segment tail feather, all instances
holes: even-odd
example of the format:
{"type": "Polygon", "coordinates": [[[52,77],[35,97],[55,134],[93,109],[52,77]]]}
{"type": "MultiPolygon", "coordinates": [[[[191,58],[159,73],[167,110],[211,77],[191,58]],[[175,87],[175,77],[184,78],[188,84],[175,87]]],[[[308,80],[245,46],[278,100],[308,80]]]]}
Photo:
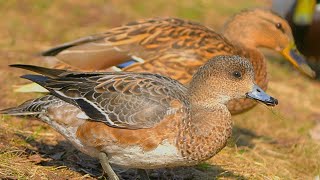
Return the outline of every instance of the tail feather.
{"type": "Polygon", "coordinates": [[[29,100],[20,105],[16,107],[9,108],[1,110],[0,109],[0,114],[4,114],[18,116],[32,116],[36,115],[41,114],[41,111],[38,111],[32,108],[29,108],[33,106],[32,103],[34,102],[31,100],[29,100]]]}
{"type": "Polygon", "coordinates": [[[17,107],[16,107],[0,110],[0,114],[4,114],[16,116],[33,116],[41,114],[41,112],[26,112],[25,113],[24,108],[22,108],[19,106],[17,107]]]}
{"type": "Polygon", "coordinates": [[[45,87],[45,84],[48,79],[49,81],[49,78],[45,76],[39,75],[28,74],[26,75],[21,76],[21,78],[27,79],[40,85],[44,87],[45,87]]]}
{"type": "Polygon", "coordinates": [[[32,71],[43,75],[48,76],[53,78],[58,77],[64,73],[68,72],[67,70],[53,69],[41,67],[37,66],[21,64],[13,64],[9,66],[12,67],[19,68],[32,71]]]}
{"type": "Polygon", "coordinates": [[[51,95],[49,95],[35,99],[29,100],[16,107],[9,108],[1,110],[0,109],[0,114],[14,115],[17,116],[35,116],[43,113],[44,111],[47,107],[48,106],[54,102],[60,101],[60,100],[51,95]]]}

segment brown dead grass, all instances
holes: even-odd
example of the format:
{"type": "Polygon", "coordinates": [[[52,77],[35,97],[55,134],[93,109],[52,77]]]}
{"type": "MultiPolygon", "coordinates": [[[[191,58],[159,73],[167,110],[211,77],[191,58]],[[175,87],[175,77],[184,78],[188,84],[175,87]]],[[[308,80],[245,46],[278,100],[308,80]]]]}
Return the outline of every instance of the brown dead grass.
{"type": "MultiPolygon", "coordinates": [[[[312,179],[320,174],[320,143],[311,139],[309,132],[320,120],[320,83],[306,78],[292,68],[277,55],[268,52],[269,58],[274,61],[269,61],[270,83],[268,92],[279,99],[280,105],[273,109],[260,105],[248,112],[234,117],[235,123],[234,134],[227,147],[220,153],[206,163],[194,168],[185,170],[184,168],[175,171],[181,178],[183,174],[193,174],[194,179],[312,179]]],[[[7,64],[20,63],[47,65],[44,61],[34,54],[53,45],[86,35],[104,31],[108,27],[116,26],[135,19],[160,16],[174,16],[196,20],[218,29],[229,15],[245,7],[269,4],[269,2],[260,0],[222,1],[207,1],[203,0],[185,1],[173,1],[111,0],[77,1],[73,0],[63,1],[20,0],[0,1],[0,11],[2,15],[2,20],[0,24],[0,56],[1,90],[0,109],[16,105],[23,101],[39,95],[35,94],[12,93],[12,85],[26,82],[17,77],[26,71],[8,68],[7,64]]],[[[71,145],[64,141],[63,137],[44,124],[38,121],[2,116],[0,120],[0,179],[79,179],[96,178],[101,172],[97,161],[75,150],[71,145]]]]}

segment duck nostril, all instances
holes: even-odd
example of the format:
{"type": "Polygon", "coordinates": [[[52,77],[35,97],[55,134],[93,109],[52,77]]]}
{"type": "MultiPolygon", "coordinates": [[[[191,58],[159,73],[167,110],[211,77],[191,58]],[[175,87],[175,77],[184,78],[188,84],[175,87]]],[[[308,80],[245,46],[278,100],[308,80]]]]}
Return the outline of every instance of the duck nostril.
{"type": "Polygon", "coordinates": [[[259,89],[257,89],[257,92],[261,92],[261,90],[259,89]]]}

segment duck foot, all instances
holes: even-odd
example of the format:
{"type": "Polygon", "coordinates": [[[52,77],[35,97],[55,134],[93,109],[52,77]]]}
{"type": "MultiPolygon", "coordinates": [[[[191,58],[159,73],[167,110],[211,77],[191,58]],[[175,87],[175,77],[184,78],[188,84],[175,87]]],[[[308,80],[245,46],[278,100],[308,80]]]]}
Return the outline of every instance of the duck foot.
{"type": "Polygon", "coordinates": [[[141,180],[150,180],[146,170],[144,169],[137,169],[137,173],[139,174],[141,180]]]}
{"type": "Polygon", "coordinates": [[[99,159],[101,164],[104,171],[108,176],[110,180],[119,180],[119,178],[110,165],[108,159],[107,155],[105,153],[101,152],[99,155],[99,159]]]}

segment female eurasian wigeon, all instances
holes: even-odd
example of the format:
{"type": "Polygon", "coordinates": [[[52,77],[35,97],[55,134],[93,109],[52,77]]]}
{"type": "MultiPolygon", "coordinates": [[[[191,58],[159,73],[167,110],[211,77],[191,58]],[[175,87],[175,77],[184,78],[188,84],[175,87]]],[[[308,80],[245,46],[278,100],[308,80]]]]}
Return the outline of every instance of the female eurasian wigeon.
{"type": "Polygon", "coordinates": [[[148,169],[181,166],[188,166],[197,164],[212,157],[222,149],[231,135],[232,129],[231,115],[226,106],[227,101],[236,98],[248,98],[263,102],[268,105],[273,106],[277,104],[277,100],[268,95],[254,83],[254,71],[250,62],[246,59],[236,56],[217,56],[204,64],[194,75],[188,87],[173,79],[156,74],[125,72],[83,73],[64,70],[49,69],[30,65],[12,65],[12,66],[30,70],[43,75],[24,75],[23,77],[39,84],[48,90],[50,94],[40,98],[30,100],[17,107],[2,110],[0,113],[14,115],[31,115],[36,116],[59,132],[77,148],[84,153],[100,159],[103,168],[110,178],[119,179],[109,164],[113,164],[128,168],[148,169]]]}

